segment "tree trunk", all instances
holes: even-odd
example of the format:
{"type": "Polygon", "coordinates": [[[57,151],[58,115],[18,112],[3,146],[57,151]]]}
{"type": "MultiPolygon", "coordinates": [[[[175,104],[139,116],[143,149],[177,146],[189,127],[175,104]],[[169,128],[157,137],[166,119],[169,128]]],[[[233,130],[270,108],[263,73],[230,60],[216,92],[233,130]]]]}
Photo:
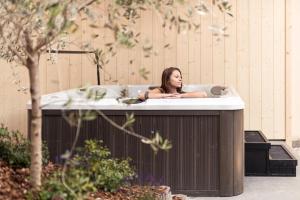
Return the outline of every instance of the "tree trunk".
{"type": "Polygon", "coordinates": [[[42,114],[40,106],[41,94],[40,88],[39,71],[39,54],[33,54],[32,57],[27,59],[27,66],[29,71],[30,85],[31,102],[32,107],[31,112],[30,136],[31,142],[31,163],[30,170],[31,182],[34,189],[38,189],[41,185],[42,160],[42,148],[41,129],[42,121],[41,114],[42,114]]]}

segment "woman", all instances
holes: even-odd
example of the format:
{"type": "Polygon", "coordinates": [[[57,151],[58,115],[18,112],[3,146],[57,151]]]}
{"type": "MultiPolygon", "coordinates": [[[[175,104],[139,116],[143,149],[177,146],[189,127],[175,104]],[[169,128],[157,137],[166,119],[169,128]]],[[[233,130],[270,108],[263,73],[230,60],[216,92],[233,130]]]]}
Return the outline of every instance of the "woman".
{"type": "Polygon", "coordinates": [[[152,90],[149,90],[145,92],[141,92],[138,97],[139,99],[144,100],[145,100],[149,98],[199,98],[207,97],[207,93],[198,91],[196,92],[183,92],[182,89],[182,75],[180,69],[175,67],[169,67],[164,70],[162,74],[162,79],[161,86],[160,88],[156,88],[152,90]]]}

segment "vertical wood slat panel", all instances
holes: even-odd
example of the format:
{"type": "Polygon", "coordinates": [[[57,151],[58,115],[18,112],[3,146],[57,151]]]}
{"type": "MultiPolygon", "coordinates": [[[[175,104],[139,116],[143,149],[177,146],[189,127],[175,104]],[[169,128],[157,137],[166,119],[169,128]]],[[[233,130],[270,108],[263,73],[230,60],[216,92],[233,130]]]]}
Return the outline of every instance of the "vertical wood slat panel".
{"type": "MultiPolygon", "coordinates": [[[[141,64],[141,49],[140,51],[142,41],[140,41],[139,45],[138,45],[130,50],[129,53],[129,57],[128,82],[130,84],[137,84],[140,82],[140,78],[139,71],[141,64]]],[[[134,26],[134,29],[141,31],[141,21],[139,20],[137,20],[134,26]]]]}
{"type": "MultiPolygon", "coordinates": [[[[117,57],[112,55],[107,57],[109,57],[109,63],[108,63],[103,66],[104,70],[104,84],[114,84],[116,83],[117,75],[116,77],[117,69],[117,57]]],[[[114,40],[114,36],[112,31],[107,29],[104,30],[105,34],[104,39],[105,43],[112,43],[114,40]]],[[[110,54],[109,52],[108,54],[110,54]]]]}
{"type": "MultiPolygon", "coordinates": [[[[163,30],[166,46],[167,44],[171,45],[169,47],[164,49],[164,68],[171,67],[176,67],[177,65],[177,31],[175,27],[172,27],[170,30],[168,26],[165,26],[167,27],[163,30]]],[[[176,12],[175,14],[178,12],[176,11],[174,12],[176,12]]],[[[160,74],[162,73],[161,71],[160,74]]]]}
{"type": "MultiPolygon", "coordinates": [[[[286,65],[285,74],[285,101],[286,99],[285,106],[285,124],[286,140],[289,145],[292,145],[293,135],[293,127],[292,118],[293,114],[292,109],[292,103],[291,103],[294,97],[292,95],[293,88],[292,77],[293,68],[292,61],[292,55],[293,46],[292,42],[294,38],[293,37],[293,22],[296,20],[295,17],[294,9],[298,9],[295,6],[294,1],[286,1],[285,10],[286,13],[285,18],[285,36],[286,34],[285,41],[285,67],[286,65]]],[[[296,34],[297,32],[297,27],[296,29],[296,34]]]]}
{"type": "MultiPolygon", "coordinates": [[[[170,177],[169,175],[170,171],[170,167],[174,167],[169,165],[170,156],[169,158],[170,152],[165,153],[161,151],[159,151],[153,160],[153,166],[152,166],[154,170],[153,172],[154,176],[156,179],[158,184],[163,184],[164,182],[168,182],[170,181],[170,177]],[[159,163],[163,163],[160,166],[159,163]]],[[[147,131],[151,130],[151,137],[153,137],[153,135],[156,131],[160,133],[161,134],[165,134],[164,138],[170,138],[169,133],[169,118],[164,118],[164,116],[156,116],[152,118],[152,123],[153,121],[152,127],[147,131]]]]}
{"type": "Polygon", "coordinates": [[[194,121],[192,116],[189,116],[185,118],[186,122],[182,124],[180,132],[186,134],[181,134],[181,136],[180,140],[181,140],[183,144],[191,144],[189,145],[182,145],[182,150],[183,160],[181,168],[182,168],[182,175],[183,173],[182,180],[182,185],[192,189],[196,189],[195,186],[194,181],[190,181],[192,179],[187,177],[194,177],[196,173],[195,174],[196,171],[194,167],[196,162],[194,159],[190,159],[195,157],[194,154],[197,154],[194,151],[193,141],[195,137],[195,132],[193,129],[193,121],[194,121]]]}
{"type": "Polygon", "coordinates": [[[234,146],[233,154],[234,158],[234,170],[236,175],[233,177],[234,193],[235,194],[242,193],[244,189],[243,179],[244,175],[244,162],[245,164],[244,156],[245,152],[244,148],[244,131],[243,120],[244,113],[243,115],[244,110],[234,111],[234,136],[233,140],[234,146]]]}
{"type": "MultiPolygon", "coordinates": [[[[230,36],[225,38],[225,58],[224,62],[225,74],[225,84],[229,86],[236,86],[237,84],[237,71],[236,60],[237,62],[236,53],[237,49],[236,48],[236,39],[237,35],[236,30],[236,19],[231,17],[227,15],[225,15],[225,26],[227,27],[227,31],[226,31],[229,35],[230,36]]],[[[236,0],[232,0],[231,3],[232,7],[232,11],[231,11],[234,16],[236,16],[236,0]]]]}
{"type": "Polygon", "coordinates": [[[234,144],[234,139],[233,134],[229,134],[234,132],[234,128],[233,124],[234,118],[234,112],[227,112],[221,111],[220,114],[220,134],[219,138],[220,146],[220,193],[221,196],[229,196],[233,194],[234,193],[233,188],[234,180],[233,176],[234,172],[233,173],[234,167],[233,166],[234,155],[229,153],[234,144]]]}
{"type": "Polygon", "coordinates": [[[180,170],[181,170],[182,155],[180,151],[181,140],[177,138],[181,138],[180,135],[180,126],[179,119],[175,116],[170,116],[169,119],[169,123],[173,125],[174,126],[169,126],[169,130],[168,132],[173,134],[170,134],[169,137],[171,142],[172,140],[172,149],[174,149],[174,152],[172,151],[169,152],[169,160],[171,165],[171,162],[173,166],[169,169],[169,177],[170,183],[174,183],[174,186],[173,186],[175,190],[179,190],[182,188],[182,184],[181,179],[182,177],[178,175],[180,170]],[[177,157],[176,158],[176,159],[173,158],[177,157]]]}
{"type": "Polygon", "coordinates": [[[250,129],[250,91],[250,69],[249,46],[249,41],[250,37],[249,28],[249,0],[241,0],[243,1],[237,0],[237,16],[236,14],[237,21],[237,84],[236,88],[238,91],[242,99],[244,100],[245,104],[244,117],[244,121],[245,129],[250,129]]]}
{"type": "MultiPolygon", "coordinates": [[[[46,85],[51,87],[46,89],[48,94],[50,89],[52,92],[57,91],[65,90],[69,88],[70,88],[70,82],[71,72],[70,70],[72,66],[70,64],[70,55],[68,54],[54,54],[52,60],[49,60],[50,64],[51,65],[47,65],[47,76],[49,72],[49,69],[51,72],[49,73],[51,73],[47,81],[51,81],[49,82],[51,83],[46,85]]],[[[67,45],[70,41],[70,36],[63,36],[66,41],[67,45]]],[[[73,67],[77,68],[82,66],[76,65],[78,66],[73,67]]],[[[70,48],[68,44],[66,48],[70,48]]],[[[56,46],[53,48],[57,48],[56,46]]],[[[48,57],[50,58],[50,54],[48,57]]]]}
{"type": "MultiPolygon", "coordinates": [[[[65,90],[71,87],[70,83],[71,77],[72,76],[71,72],[75,72],[77,74],[75,69],[81,67],[80,65],[72,66],[70,62],[71,55],[64,54],[60,54],[56,56],[58,56],[57,63],[55,64],[57,67],[57,77],[56,77],[58,88],[59,91],[64,90],[65,90]],[[73,67],[74,67],[72,70],[70,69],[73,67]]],[[[53,77],[53,80],[55,80],[55,77],[53,77]]],[[[73,75],[75,75],[74,73],[73,75]]]]}
{"type": "MultiPolygon", "coordinates": [[[[212,74],[213,72],[213,78],[212,83],[220,85],[224,85],[225,83],[225,69],[224,65],[225,59],[225,42],[226,38],[225,38],[221,35],[212,38],[212,45],[213,51],[212,49],[213,59],[213,69],[212,74]]],[[[217,25],[221,27],[222,28],[226,26],[225,21],[225,14],[219,11],[219,9],[215,7],[213,7],[213,17],[212,22],[213,20],[213,25],[217,25]]],[[[234,36],[230,36],[228,37],[232,37],[234,36]]]]}
{"type": "MultiPolygon", "coordinates": [[[[90,25],[94,22],[90,22],[86,19],[84,17],[81,21],[82,29],[82,36],[81,34],[82,40],[82,44],[86,44],[90,43],[95,44],[96,48],[97,48],[101,49],[104,45],[105,42],[104,39],[105,32],[104,34],[104,29],[99,29],[91,28],[90,25]],[[97,34],[99,36],[95,38],[94,38],[97,34]]],[[[81,80],[82,80],[81,84],[82,86],[89,85],[93,85],[97,84],[97,76],[96,72],[97,70],[96,65],[94,62],[95,55],[91,53],[87,54],[82,54],[81,59],[82,75],[81,80]]],[[[104,82],[104,72],[100,70],[100,83],[103,84],[104,82]]],[[[100,11],[103,12],[103,8],[99,8],[100,11]]]]}
{"type": "MultiPolygon", "coordinates": [[[[176,47],[177,52],[176,55],[177,53],[176,60],[177,58],[177,63],[176,67],[179,67],[182,73],[184,83],[185,82],[189,82],[189,68],[188,70],[189,64],[189,35],[186,27],[182,25],[180,29],[180,34],[177,35],[177,49],[176,47]]],[[[184,16],[185,9],[187,9],[184,7],[178,7],[177,10],[178,14],[179,12],[181,16],[184,16]]]]}
{"type": "MultiPolygon", "coordinates": [[[[76,88],[81,87],[82,83],[82,66],[83,68],[82,61],[82,57],[85,55],[79,54],[76,54],[72,55],[66,55],[69,56],[69,88],[76,88]]],[[[86,30],[83,29],[83,23],[81,19],[78,19],[78,24],[80,28],[80,30],[69,36],[69,40],[78,43],[77,41],[83,41],[83,37],[82,36],[86,30]]],[[[76,50],[80,49],[78,46],[74,46],[71,44],[69,48],[70,49],[76,49],[76,50]]]]}
{"type": "MultiPolygon", "coordinates": [[[[199,28],[196,28],[195,26],[195,30],[189,31],[188,32],[188,73],[189,83],[198,84],[202,83],[201,82],[201,15],[194,15],[192,19],[195,23],[193,24],[199,28]]],[[[195,1],[190,1],[194,3],[197,1],[193,0],[195,1]]],[[[186,78],[182,81],[186,82],[186,78]]]]}
{"type": "Polygon", "coordinates": [[[261,129],[262,125],[261,124],[261,108],[262,104],[261,99],[261,46],[262,43],[261,38],[261,6],[262,0],[250,0],[249,3],[249,10],[250,8],[249,16],[250,22],[249,27],[250,41],[249,45],[250,67],[250,95],[249,99],[250,109],[250,127],[254,129],[261,129]]]}
{"type": "Polygon", "coordinates": [[[274,133],[273,130],[273,120],[274,114],[273,110],[274,98],[273,88],[274,82],[274,50],[273,52],[274,46],[274,23],[273,19],[274,5],[274,0],[263,0],[262,3],[262,7],[261,14],[262,18],[261,27],[262,27],[261,34],[262,49],[261,56],[262,63],[261,64],[261,78],[262,76],[261,83],[261,105],[262,103],[261,110],[262,114],[261,121],[262,129],[267,132],[269,137],[273,138],[274,133]]]}
{"type": "Polygon", "coordinates": [[[0,85],[1,83],[0,94],[0,126],[2,123],[10,129],[23,131],[26,133],[27,120],[26,119],[26,114],[25,110],[26,106],[20,102],[26,102],[29,97],[28,93],[20,92],[18,91],[19,87],[17,82],[20,81],[20,86],[27,86],[29,82],[28,73],[27,69],[23,66],[15,67],[13,62],[9,64],[4,60],[0,60],[1,72],[0,85]],[[15,73],[15,75],[12,74],[15,73]]]}
{"type": "MultiPolygon", "coordinates": [[[[144,45],[153,47],[153,40],[152,36],[153,28],[153,23],[152,25],[153,16],[152,18],[153,12],[151,11],[145,11],[147,12],[142,12],[141,17],[141,37],[145,43],[144,45]]],[[[142,52],[141,55],[141,65],[139,66],[139,70],[143,69],[146,71],[152,72],[153,60],[153,54],[152,56],[153,49],[152,49],[149,56],[148,57],[147,52],[142,52]]],[[[152,83],[152,73],[145,75],[148,77],[140,77],[140,82],[138,83],[143,84],[152,83]]]]}
{"type": "MultiPolygon", "coordinates": [[[[117,74],[117,58],[118,57],[114,56],[108,52],[107,51],[108,55],[107,58],[109,58],[109,63],[108,63],[103,66],[104,78],[104,84],[116,84],[117,74]]],[[[114,36],[114,32],[109,29],[104,29],[104,42],[105,44],[109,43],[113,43],[115,39],[114,36]]],[[[104,1],[103,3],[104,7],[106,7],[111,4],[110,3],[109,1],[104,1]]]]}
{"type": "Polygon", "coordinates": [[[285,68],[285,11],[285,1],[281,1],[275,0],[274,3],[274,41],[273,39],[274,46],[273,50],[274,54],[274,84],[273,88],[274,92],[274,112],[273,117],[274,115],[273,122],[274,126],[273,131],[274,133],[273,138],[285,138],[285,113],[286,115],[285,108],[285,68]]]}
{"type": "MultiPolygon", "coordinates": [[[[47,75],[47,79],[43,81],[46,81],[46,85],[47,87],[46,91],[47,93],[51,93],[54,92],[59,91],[59,81],[58,77],[59,69],[58,65],[56,63],[52,63],[51,61],[47,62],[46,70],[47,75]]],[[[68,78],[69,74],[64,75],[67,76],[64,78],[68,80],[68,78]]]]}
{"type": "MultiPolygon", "coordinates": [[[[197,84],[201,83],[201,73],[200,75],[201,69],[201,43],[201,36],[200,27],[198,30],[194,31],[190,31],[188,32],[189,36],[188,45],[188,65],[189,83],[191,83],[197,84]]],[[[201,17],[199,15],[192,20],[195,20],[197,25],[200,26],[201,17]]],[[[185,81],[186,81],[186,79],[182,80],[185,81]]]]}
{"type": "Polygon", "coordinates": [[[70,73],[69,71],[70,77],[69,84],[69,88],[78,88],[82,86],[82,57],[87,55],[71,55],[69,59],[70,59],[69,63],[69,67],[70,73]]]}
{"type": "MultiPolygon", "coordinates": [[[[212,34],[209,30],[209,26],[212,25],[212,15],[207,15],[209,16],[205,16],[201,17],[201,67],[201,83],[203,84],[207,84],[212,83],[213,79],[212,64],[213,66],[212,47],[212,42],[214,38],[213,38],[212,34]]],[[[209,3],[209,7],[211,8],[213,3],[209,3]]]]}
{"type": "Polygon", "coordinates": [[[129,50],[123,47],[122,46],[119,50],[118,48],[117,59],[117,78],[118,84],[127,84],[128,82],[128,75],[129,57],[129,50]]]}
{"type": "Polygon", "coordinates": [[[152,83],[155,85],[160,85],[161,81],[161,74],[165,66],[165,61],[164,63],[166,47],[164,46],[166,45],[164,35],[165,37],[164,30],[164,29],[161,24],[163,23],[161,17],[155,13],[154,12],[152,16],[153,20],[152,19],[153,26],[152,24],[153,32],[153,47],[155,52],[156,50],[157,55],[153,57],[153,64],[152,69],[153,71],[151,72],[152,76],[152,83]]]}

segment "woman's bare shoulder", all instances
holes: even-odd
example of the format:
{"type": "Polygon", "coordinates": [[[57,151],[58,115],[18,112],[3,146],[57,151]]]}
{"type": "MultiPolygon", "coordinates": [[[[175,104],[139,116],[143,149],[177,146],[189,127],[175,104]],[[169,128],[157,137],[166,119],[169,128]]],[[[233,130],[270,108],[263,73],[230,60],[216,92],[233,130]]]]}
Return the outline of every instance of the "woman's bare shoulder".
{"type": "Polygon", "coordinates": [[[149,91],[149,92],[154,93],[163,93],[162,90],[163,89],[158,87],[150,90],[149,91]]]}

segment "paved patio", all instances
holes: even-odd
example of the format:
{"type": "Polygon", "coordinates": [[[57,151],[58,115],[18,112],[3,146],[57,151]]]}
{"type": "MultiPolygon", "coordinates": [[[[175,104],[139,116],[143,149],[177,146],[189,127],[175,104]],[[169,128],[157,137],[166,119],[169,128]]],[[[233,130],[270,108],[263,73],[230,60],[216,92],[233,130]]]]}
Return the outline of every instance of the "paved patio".
{"type": "Polygon", "coordinates": [[[297,172],[297,177],[245,177],[244,188],[244,193],[238,196],[232,197],[205,197],[189,198],[192,200],[215,200],[213,199],[225,200],[229,199],[236,200],[300,200],[300,169],[299,164],[300,164],[299,160],[300,156],[300,148],[292,150],[293,154],[297,157],[298,161],[297,172]]]}

